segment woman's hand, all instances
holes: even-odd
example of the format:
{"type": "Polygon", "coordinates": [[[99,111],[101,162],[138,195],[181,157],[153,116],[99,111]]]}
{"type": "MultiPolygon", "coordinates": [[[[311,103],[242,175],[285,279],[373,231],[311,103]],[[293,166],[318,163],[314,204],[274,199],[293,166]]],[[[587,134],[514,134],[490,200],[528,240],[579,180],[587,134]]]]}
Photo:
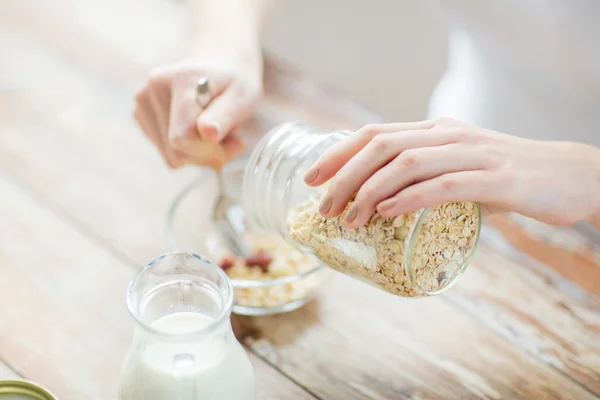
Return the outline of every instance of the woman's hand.
{"type": "Polygon", "coordinates": [[[146,135],[157,147],[167,164],[173,169],[186,164],[194,164],[218,168],[244,150],[244,143],[235,133],[235,129],[252,113],[256,104],[261,97],[263,88],[262,75],[262,57],[258,49],[253,53],[242,57],[213,53],[207,54],[152,71],[145,84],[137,93],[136,100],[135,118],[146,135]],[[195,90],[197,81],[203,77],[208,77],[212,101],[203,111],[196,103],[195,90]]]}
{"type": "Polygon", "coordinates": [[[356,199],[343,217],[349,227],[359,227],[366,223],[375,210],[387,218],[437,204],[455,201],[475,201],[481,203],[485,211],[503,210],[516,212],[551,224],[566,225],[585,220],[591,221],[600,214],[600,149],[579,143],[534,141],[487,130],[449,119],[409,123],[398,123],[366,126],[348,138],[329,149],[306,174],[305,181],[313,187],[332,179],[328,192],[321,204],[320,213],[329,218],[341,215],[351,197],[356,193],[356,199]]]}

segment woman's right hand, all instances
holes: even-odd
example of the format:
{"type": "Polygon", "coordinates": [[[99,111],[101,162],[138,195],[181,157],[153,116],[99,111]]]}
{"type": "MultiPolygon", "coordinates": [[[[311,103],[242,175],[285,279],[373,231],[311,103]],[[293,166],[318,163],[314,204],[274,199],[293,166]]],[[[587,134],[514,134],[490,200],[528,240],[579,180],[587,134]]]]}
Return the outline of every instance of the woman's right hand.
{"type": "Polygon", "coordinates": [[[235,134],[235,129],[251,115],[263,92],[263,75],[262,57],[259,50],[256,55],[251,57],[236,57],[208,54],[156,69],[150,73],[143,87],[137,92],[136,99],[135,119],[148,138],[155,144],[167,164],[173,169],[188,164],[193,164],[218,168],[238,155],[244,150],[245,146],[241,138],[235,134]],[[196,102],[196,83],[203,77],[208,78],[211,95],[211,101],[204,110],[196,102]]]}

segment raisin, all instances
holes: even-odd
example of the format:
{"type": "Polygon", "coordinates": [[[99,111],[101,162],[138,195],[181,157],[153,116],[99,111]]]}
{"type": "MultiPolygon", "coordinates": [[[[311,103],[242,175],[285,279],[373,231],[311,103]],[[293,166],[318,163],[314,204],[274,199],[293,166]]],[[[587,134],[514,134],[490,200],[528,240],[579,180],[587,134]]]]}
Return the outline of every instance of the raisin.
{"type": "Polygon", "coordinates": [[[257,266],[261,268],[265,272],[267,272],[269,266],[273,260],[272,257],[267,254],[267,252],[261,250],[256,253],[250,257],[246,258],[245,262],[247,266],[257,266]]]}
{"type": "Polygon", "coordinates": [[[224,270],[226,270],[232,267],[233,265],[233,259],[229,257],[224,257],[220,262],[218,266],[224,270]]]}

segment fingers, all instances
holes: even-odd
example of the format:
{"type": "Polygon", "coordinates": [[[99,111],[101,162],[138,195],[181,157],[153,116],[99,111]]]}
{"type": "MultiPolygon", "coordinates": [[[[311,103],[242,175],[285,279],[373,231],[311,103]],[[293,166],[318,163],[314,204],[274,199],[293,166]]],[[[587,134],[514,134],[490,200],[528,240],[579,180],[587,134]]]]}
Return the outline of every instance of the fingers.
{"type": "Polygon", "coordinates": [[[246,149],[246,145],[244,141],[235,133],[230,133],[221,143],[223,150],[224,156],[226,161],[229,161],[235,158],[239,155],[246,149]]]}
{"type": "Polygon", "coordinates": [[[346,216],[345,223],[350,227],[360,227],[368,221],[379,203],[415,184],[454,172],[480,170],[488,168],[489,161],[484,154],[476,147],[463,144],[450,144],[445,146],[411,149],[403,152],[388,164],[370,177],[359,189],[355,200],[346,216]]]}
{"type": "Polygon", "coordinates": [[[188,148],[189,156],[191,163],[208,166],[214,169],[219,169],[226,163],[232,160],[244,151],[246,147],[242,139],[234,133],[229,135],[220,143],[199,139],[190,142],[188,148]]]}
{"type": "Polygon", "coordinates": [[[199,136],[196,130],[195,121],[201,110],[198,104],[196,104],[193,93],[188,90],[173,91],[170,104],[169,113],[168,134],[167,132],[168,139],[171,145],[182,150],[186,149],[190,142],[198,140],[199,136]]]}
{"type": "Polygon", "coordinates": [[[155,115],[152,103],[150,100],[150,96],[147,90],[141,90],[136,97],[137,105],[134,116],[140,127],[146,135],[153,143],[157,148],[165,161],[170,168],[175,168],[179,165],[172,153],[167,151],[167,147],[168,145],[162,136],[155,115]]]}
{"type": "MultiPolygon", "coordinates": [[[[454,134],[446,131],[426,130],[398,132],[378,135],[374,138],[360,151],[342,167],[332,180],[329,190],[328,197],[325,197],[321,209],[323,216],[330,218],[339,215],[345,208],[348,201],[369,178],[393,159],[404,152],[411,151],[410,157],[405,155],[401,157],[401,164],[393,163],[392,167],[397,169],[396,174],[404,174],[406,169],[416,170],[415,165],[408,165],[415,162],[415,149],[427,148],[432,149],[438,146],[443,146],[455,141],[454,134]]],[[[390,172],[389,167],[384,167],[390,172]]],[[[426,163],[422,162],[420,167],[426,163]]],[[[386,182],[383,186],[389,185],[386,182]]],[[[435,153],[431,157],[435,157],[435,153]]]]}
{"type": "Polygon", "coordinates": [[[493,175],[487,171],[481,170],[474,171],[464,171],[446,174],[412,185],[386,200],[378,204],[377,210],[382,216],[389,217],[416,211],[419,209],[447,202],[473,201],[486,203],[490,205],[497,204],[499,195],[495,189],[493,175]]]}
{"type": "Polygon", "coordinates": [[[186,164],[189,160],[185,152],[176,149],[171,146],[168,138],[170,99],[171,101],[170,88],[167,79],[158,79],[154,78],[152,88],[149,92],[149,96],[152,107],[152,113],[156,122],[156,127],[159,132],[159,137],[166,157],[177,167],[186,164]]]}
{"type": "Polygon", "coordinates": [[[136,119],[150,140],[157,146],[166,162],[173,168],[186,164],[212,165],[218,167],[241,153],[245,148],[244,142],[236,135],[228,136],[241,121],[248,116],[261,93],[260,84],[253,84],[250,80],[253,76],[249,73],[245,75],[235,73],[236,66],[209,64],[202,67],[196,59],[153,71],[150,75],[145,86],[137,98],[136,119]],[[204,77],[208,78],[210,94],[207,98],[208,105],[197,104],[196,85],[199,79],[204,77]]]}
{"type": "Polygon", "coordinates": [[[328,149],[306,173],[305,178],[305,182],[312,186],[318,186],[326,182],[330,179],[354,156],[378,135],[397,132],[416,130],[423,130],[430,129],[435,124],[431,121],[419,121],[421,122],[366,125],[351,136],[328,149]]]}
{"type": "Polygon", "coordinates": [[[219,96],[213,100],[203,112],[196,118],[196,127],[203,139],[220,141],[245,119],[249,114],[253,104],[257,101],[257,97],[249,94],[249,92],[234,84],[232,84],[219,96]]]}

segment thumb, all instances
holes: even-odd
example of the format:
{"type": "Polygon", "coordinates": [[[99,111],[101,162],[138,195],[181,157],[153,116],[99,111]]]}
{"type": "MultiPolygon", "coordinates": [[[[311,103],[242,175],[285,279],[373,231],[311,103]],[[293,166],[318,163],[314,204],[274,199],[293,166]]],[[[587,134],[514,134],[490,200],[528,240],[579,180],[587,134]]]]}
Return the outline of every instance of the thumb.
{"type": "Polygon", "coordinates": [[[209,106],[200,114],[196,120],[196,128],[202,138],[206,140],[221,141],[249,115],[251,111],[251,101],[245,97],[237,87],[230,86],[225,92],[211,102],[209,106]]]}

